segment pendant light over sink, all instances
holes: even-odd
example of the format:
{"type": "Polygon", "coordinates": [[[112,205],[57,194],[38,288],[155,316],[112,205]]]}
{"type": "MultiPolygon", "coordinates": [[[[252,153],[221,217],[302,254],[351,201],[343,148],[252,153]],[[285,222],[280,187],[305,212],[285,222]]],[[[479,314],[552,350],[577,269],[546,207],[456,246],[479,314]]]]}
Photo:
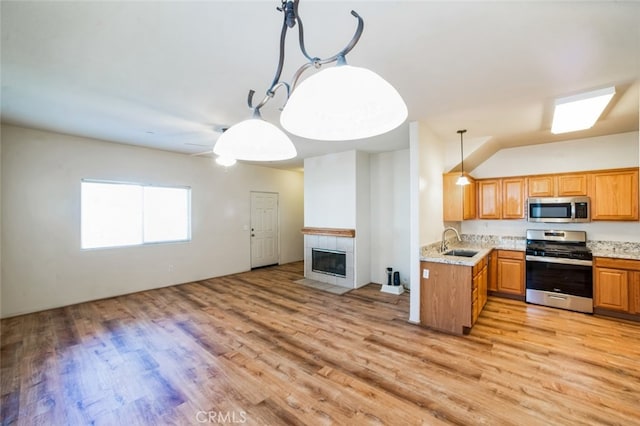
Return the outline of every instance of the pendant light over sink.
{"type": "MultiPolygon", "coordinates": [[[[288,97],[280,117],[281,126],[294,135],[310,139],[333,141],[344,141],[376,136],[387,132],[399,126],[406,120],[408,113],[405,103],[394,87],[374,72],[364,68],[347,65],[345,57],[356,45],[363,31],[364,21],[354,10],[350,12],[358,21],[356,32],[349,43],[339,53],[324,59],[309,55],[305,47],[302,21],[298,13],[299,0],[281,0],[277,10],[283,13],[283,22],[280,37],[278,66],[273,80],[264,97],[257,105],[252,104],[255,91],[249,90],[248,105],[252,112],[252,117],[229,128],[217,141],[214,152],[222,157],[252,161],[278,161],[295,157],[297,152],[289,137],[278,127],[262,119],[259,111],[275,94],[277,90],[284,87],[288,97]],[[300,50],[307,61],[294,74],[290,84],[280,80],[285,58],[285,40],[288,29],[292,28],[298,23],[298,37],[300,50]],[[324,66],[333,63],[337,65],[321,71],[305,80],[296,88],[298,81],[304,72],[310,68],[320,69],[324,66]]],[[[333,3],[326,7],[334,7],[333,3]]]]}
{"type": "Polygon", "coordinates": [[[460,139],[461,161],[461,174],[459,178],[457,179],[456,184],[462,186],[470,184],[470,182],[468,178],[464,175],[464,164],[463,143],[463,135],[467,130],[465,129],[463,130],[459,130],[456,132],[460,134],[460,139]]]}

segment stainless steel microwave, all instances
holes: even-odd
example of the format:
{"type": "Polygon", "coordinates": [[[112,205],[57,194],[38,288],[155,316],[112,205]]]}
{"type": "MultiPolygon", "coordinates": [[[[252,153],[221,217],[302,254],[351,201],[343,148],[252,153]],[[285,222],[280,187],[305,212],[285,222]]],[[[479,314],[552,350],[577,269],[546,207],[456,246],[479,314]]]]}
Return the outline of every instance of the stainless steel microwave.
{"type": "Polygon", "coordinates": [[[579,222],[590,222],[590,201],[589,197],[544,197],[540,198],[528,198],[528,222],[534,222],[566,223],[579,222]]]}

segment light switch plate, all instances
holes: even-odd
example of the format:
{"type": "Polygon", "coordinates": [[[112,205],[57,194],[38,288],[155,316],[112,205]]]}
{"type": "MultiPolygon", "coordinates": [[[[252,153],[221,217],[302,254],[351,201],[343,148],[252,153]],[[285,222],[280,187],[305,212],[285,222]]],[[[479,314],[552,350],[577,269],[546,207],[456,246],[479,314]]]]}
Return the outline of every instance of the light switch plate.
{"type": "Polygon", "coordinates": [[[423,278],[428,279],[429,277],[429,270],[427,269],[423,269],[423,275],[422,273],[423,278]]]}

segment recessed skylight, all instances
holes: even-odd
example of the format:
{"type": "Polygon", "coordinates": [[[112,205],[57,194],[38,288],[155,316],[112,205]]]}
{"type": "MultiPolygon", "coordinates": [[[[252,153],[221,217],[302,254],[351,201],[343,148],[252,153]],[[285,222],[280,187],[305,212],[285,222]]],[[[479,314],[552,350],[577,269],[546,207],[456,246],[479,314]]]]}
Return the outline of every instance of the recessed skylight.
{"type": "Polygon", "coordinates": [[[560,98],[555,101],[555,106],[554,115],[551,132],[555,134],[570,132],[587,129],[593,126],[615,93],[615,87],[610,87],[563,98],[560,98]]]}

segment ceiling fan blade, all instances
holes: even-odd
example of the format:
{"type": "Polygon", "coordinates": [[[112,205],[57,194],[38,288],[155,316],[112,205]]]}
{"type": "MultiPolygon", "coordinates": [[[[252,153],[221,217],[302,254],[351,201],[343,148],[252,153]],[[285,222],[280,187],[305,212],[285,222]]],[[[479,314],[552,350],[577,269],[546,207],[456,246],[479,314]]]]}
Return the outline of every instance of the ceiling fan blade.
{"type": "Polygon", "coordinates": [[[202,152],[190,154],[190,156],[194,157],[196,156],[213,155],[213,149],[209,149],[209,150],[202,152]]]}

